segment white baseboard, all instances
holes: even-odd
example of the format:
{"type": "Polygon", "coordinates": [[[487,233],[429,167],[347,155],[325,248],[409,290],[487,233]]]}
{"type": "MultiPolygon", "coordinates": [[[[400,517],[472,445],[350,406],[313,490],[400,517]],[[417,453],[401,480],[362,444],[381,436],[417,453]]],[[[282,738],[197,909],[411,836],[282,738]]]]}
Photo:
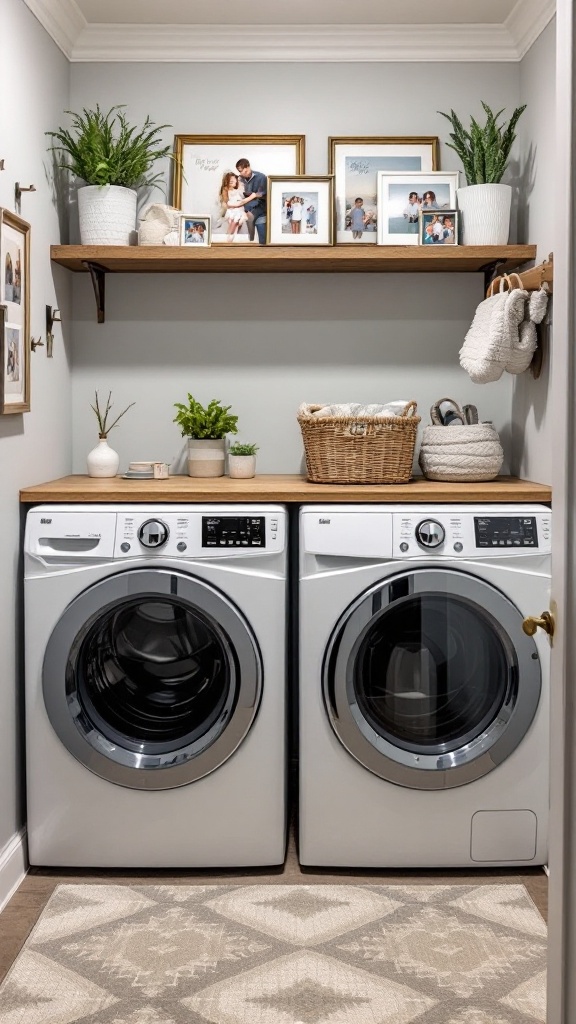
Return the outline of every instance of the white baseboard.
{"type": "Polygon", "coordinates": [[[26,830],[23,829],[12,837],[0,852],[0,913],[23,880],[27,872],[26,841],[26,830]]]}
{"type": "Polygon", "coordinates": [[[546,875],[549,876],[549,869],[548,865],[543,865],[543,869],[546,875]]]}

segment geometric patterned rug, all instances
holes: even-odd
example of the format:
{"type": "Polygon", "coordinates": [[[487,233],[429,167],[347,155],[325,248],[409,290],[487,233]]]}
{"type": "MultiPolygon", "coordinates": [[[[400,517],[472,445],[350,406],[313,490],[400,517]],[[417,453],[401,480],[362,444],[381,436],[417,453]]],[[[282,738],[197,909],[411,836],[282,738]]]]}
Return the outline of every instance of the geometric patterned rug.
{"type": "Polygon", "coordinates": [[[530,1024],[545,1022],[546,927],[523,885],[192,885],[63,885],[57,887],[0,990],[0,1021],[5,1024],[344,1024],[530,1024]]]}

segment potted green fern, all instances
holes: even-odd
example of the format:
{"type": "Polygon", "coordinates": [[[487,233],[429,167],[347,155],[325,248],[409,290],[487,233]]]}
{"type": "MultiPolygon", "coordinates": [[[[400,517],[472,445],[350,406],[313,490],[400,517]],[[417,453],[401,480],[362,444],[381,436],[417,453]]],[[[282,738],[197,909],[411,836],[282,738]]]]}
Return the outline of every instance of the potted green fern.
{"type": "Polygon", "coordinates": [[[256,454],[258,447],[256,444],[235,442],[230,448],[228,454],[228,459],[229,475],[231,479],[249,479],[255,477],[256,463],[256,454]]]}
{"type": "Polygon", "coordinates": [[[174,403],[178,413],[173,419],[180,427],[182,436],[188,438],[188,475],[195,477],[218,477],[224,475],[226,435],[237,433],[237,417],[230,414],[230,406],[224,406],[216,399],[211,400],[208,407],[204,407],[188,392],[188,404],[174,403]]]}
{"type": "Polygon", "coordinates": [[[500,182],[507,167],[512,146],[516,137],[515,128],[526,104],[515,109],[508,123],[497,123],[505,108],[496,113],[482,100],[482,106],[486,114],[486,122],[482,127],[475,118],[471,117],[469,131],[465,128],[453,109],[449,114],[437,111],[449,121],[453,128],[447,145],[457,153],[463,163],[467,184],[457,192],[458,206],[462,213],[463,231],[463,243],[469,245],[500,245],[508,243],[512,192],[511,186],[500,182]]]}
{"type": "Polygon", "coordinates": [[[84,109],[80,114],[68,111],[72,119],[71,128],[46,133],[55,143],[49,148],[58,154],[59,166],[86,184],[78,189],[78,202],[81,243],[88,245],[130,244],[136,225],[137,189],[155,187],[162,178],[162,173],[151,173],[156,162],[168,156],[170,147],[162,145],[160,134],[168,125],[157,126],[147,117],[141,128],[129,124],[120,106],[113,107],[105,114],[97,104],[95,111],[84,109]]]}

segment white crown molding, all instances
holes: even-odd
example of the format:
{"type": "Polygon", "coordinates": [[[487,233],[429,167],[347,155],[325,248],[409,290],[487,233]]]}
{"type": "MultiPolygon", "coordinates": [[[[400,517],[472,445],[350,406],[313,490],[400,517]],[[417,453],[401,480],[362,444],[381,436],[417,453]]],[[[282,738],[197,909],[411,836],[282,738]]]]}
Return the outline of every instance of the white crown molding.
{"type": "Polygon", "coordinates": [[[517,59],[521,60],[554,16],[556,12],[556,0],[517,0],[517,3],[504,23],[517,49],[517,59]]]}
{"type": "Polygon", "coordinates": [[[555,0],[519,0],[504,24],[441,25],[293,25],[287,26],[245,25],[152,25],[88,23],[74,0],[25,0],[28,6],[69,59],[74,62],[198,62],[202,63],[243,62],[273,62],[513,62],[521,59],[555,13],[555,0]]]}
{"type": "Polygon", "coordinates": [[[74,0],[25,0],[26,4],[67,58],[71,61],[75,44],[81,33],[87,29],[88,23],[74,0]]]}

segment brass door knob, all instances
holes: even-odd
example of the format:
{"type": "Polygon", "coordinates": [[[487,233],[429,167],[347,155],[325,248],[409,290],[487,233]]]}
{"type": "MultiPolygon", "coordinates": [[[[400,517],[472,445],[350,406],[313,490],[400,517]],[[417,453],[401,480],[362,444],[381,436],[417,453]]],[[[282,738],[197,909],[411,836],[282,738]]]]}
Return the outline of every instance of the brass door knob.
{"type": "Polygon", "coordinates": [[[524,632],[529,636],[534,636],[540,626],[551,638],[554,634],[555,626],[555,621],[553,615],[548,611],[544,611],[540,617],[530,616],[524,619],[522,626],[524,632]]]}

